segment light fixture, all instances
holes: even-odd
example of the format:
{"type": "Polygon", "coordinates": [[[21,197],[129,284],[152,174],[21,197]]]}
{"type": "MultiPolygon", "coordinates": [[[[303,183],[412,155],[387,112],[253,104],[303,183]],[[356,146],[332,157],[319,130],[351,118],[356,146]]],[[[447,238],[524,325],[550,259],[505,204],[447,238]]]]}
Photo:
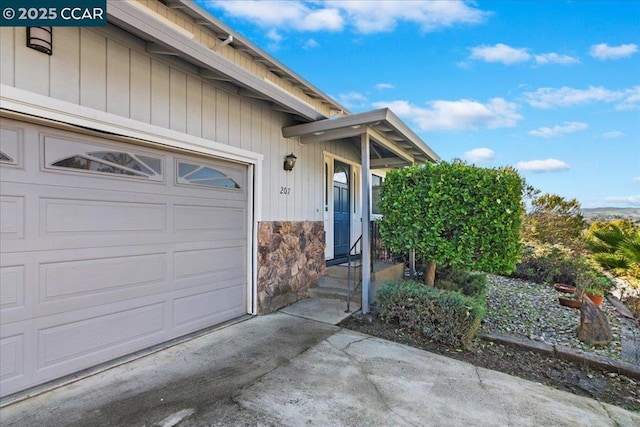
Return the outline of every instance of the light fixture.
{"type": "Polygon", "coordinates": [[[296,156],[292,153],[285,157],[284,163],[283,167],[285,171],[290,171],[294,168],[296,161],[296,156]]]}
{"type": "Polygon", "coordinates": [[[48,26],[42,26],[40,27],[27,27],[27,47],[34,49],[52,56],[52,27],[48,26]]]}

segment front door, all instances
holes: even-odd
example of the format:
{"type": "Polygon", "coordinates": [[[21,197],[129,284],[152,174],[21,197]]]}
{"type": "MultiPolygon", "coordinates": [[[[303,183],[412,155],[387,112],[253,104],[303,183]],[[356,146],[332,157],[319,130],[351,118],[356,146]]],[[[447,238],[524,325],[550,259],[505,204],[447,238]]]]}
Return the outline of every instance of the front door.
{"type": "Polygon", "coordinates": [[[334,259],[346,258],[350,248],[350,192],[349,185],[350,169],[349,165],[343,163],[335,160],[334,167],[333,186],[334,208],[334,259]]]}

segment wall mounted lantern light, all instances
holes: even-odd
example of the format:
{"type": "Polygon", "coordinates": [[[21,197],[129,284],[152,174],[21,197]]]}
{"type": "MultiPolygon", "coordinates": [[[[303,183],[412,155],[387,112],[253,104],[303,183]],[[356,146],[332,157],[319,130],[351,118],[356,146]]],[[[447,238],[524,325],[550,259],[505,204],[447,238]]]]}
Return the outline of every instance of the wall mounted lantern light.
{"type": "Polygon", "coordinates": [[[296,161],[296,156],[292,153],[285,157],[284,163],[284,167],[283,165],[285,171],[290,171],[294,168],[296,161]]]}
{"type": "Polygon", "coordinates": [[[52,56],[52,27],[41,26],[43,27],[27,27],[27,47],[34,49],[52,56]]]}

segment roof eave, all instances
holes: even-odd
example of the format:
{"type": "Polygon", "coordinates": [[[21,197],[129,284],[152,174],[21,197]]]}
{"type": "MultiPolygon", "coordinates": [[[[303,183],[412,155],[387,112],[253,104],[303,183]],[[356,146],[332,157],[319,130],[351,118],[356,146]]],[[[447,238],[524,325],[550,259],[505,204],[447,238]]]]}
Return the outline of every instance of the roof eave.
{"type": "Polygon", "coordinates": [[[240,44],[244,49],[249,50],[264,63],[270,67],[277,69],[290,79],[296,82],[311,92],[324,103],[328,105],[333,109],[347,114],[351,114],[345,107],[277,60],[237,32],[212,15],[192,0],[171,0],[171,3],[180,4],[183,11],[201,20],[203,24],[212,26],[227,35],[232,35],[234,39],[233,44],[240,44]]]}
{"type": "Polygon", "coordinates": [[[310,142],[341,138],[359,135],[369,130],[370,134],[376,139],[388,144],[392,144],[399,148],[395,151],[410,153],[411,157],[423,161],[436,162],[440,160],[439,156],[394,113],[388,107],[363,113],[331,119],[326,119],[310,123],[295,125],[283,128],[283,136],[288,138],[295,137],[300,137],[302,142],[310,142]],[[388,128],[402,139],[409,146],[411,150],[399,147],[398,142],[386,137],[383,131],[376,130],[376,125],[388,128]]]}
{"type": "Polygon", "coordinates": [[[310,105],[300,100],[275,84],[259,77],[228,60],[219,54],[182,34],[170,27],[151,19],[149,14],[125,1],[116,1],[110,0],[107,8],[109,21],[149,42],[155,43],[177,53],[180,56],[204,70],[210,70],[228,77],[230,81],[241,87],[248,89],[300,116],[304,119],[312,121],[326,119],[325,115],[310,105]]]}

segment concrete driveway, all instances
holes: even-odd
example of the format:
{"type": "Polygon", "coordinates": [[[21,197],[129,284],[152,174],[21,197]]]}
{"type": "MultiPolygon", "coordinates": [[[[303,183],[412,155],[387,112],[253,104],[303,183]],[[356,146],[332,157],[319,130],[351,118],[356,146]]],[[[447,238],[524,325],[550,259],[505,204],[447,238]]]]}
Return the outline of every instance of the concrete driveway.
{"type": "Polygon", "coordinates": [[[338,328],[333,325],[282,312],[237,323],[28,399],[0,408],[1,426],[195,426],[344,425],[475,426],[492,425],[616,426],[640,426],[640,414],[557,390],[521,379],[394,343],[338,328]]]}

